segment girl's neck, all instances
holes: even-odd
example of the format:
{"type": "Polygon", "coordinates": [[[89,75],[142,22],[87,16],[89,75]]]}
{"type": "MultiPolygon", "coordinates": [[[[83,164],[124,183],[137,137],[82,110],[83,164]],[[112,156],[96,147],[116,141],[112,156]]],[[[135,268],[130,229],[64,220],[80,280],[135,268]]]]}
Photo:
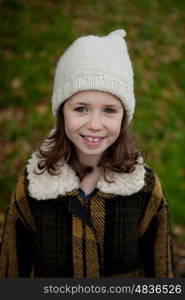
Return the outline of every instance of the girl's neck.
{"type": "Polygon", "coordinates": [[[80,153],[77,153],[77,155],[79,162],[83,165],[88,167],[92,167],[93,168],[93,172],[94,171],[99,169],[98,165],[100,160],[100,156],[95,156],[83,155],[85,154],[81,155],[80,153]]]}
{"type": "Polygon", "coordinates": [[[103,170],[102,167],[98,167],[94,168],[92,172],[88,174],[81,180],[80,185],[81,189],[87,194],[90,194],[96,187],[99,180],[102,175],[103,170]]]}

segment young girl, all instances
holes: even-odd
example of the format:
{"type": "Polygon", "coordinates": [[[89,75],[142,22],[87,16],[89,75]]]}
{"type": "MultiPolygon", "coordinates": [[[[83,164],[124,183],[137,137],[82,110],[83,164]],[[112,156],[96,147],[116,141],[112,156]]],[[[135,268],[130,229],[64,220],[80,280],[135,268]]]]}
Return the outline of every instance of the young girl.
{"type": "Polygon", "coordinates": [[[146,165],[140,151],[136,149],[129,130],[129,125],[132,119],[135,107],[135,101],[133,85],[133,71],[125,40],[125,31],[121,29],[102,37],[91,35],[77,38],[61,57],[58,63],[55,75],[54,88],[52,99],[52,109],[57,118],[56,125],[45,139],[40,148],[33,153],[17,182],[8,210],[3,234],[0,257],[0,277],[70,277],[81,278],[118,277],[173,277],[171,242],[170,227],[168,217],[168,205],[158,177],[154,171],[146,165]]]}

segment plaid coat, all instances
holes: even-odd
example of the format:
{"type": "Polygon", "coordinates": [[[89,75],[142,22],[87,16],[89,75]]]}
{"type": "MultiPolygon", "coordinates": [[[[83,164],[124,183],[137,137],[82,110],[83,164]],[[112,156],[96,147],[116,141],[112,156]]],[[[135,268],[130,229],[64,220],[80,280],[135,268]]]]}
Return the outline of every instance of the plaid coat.
{"type": "Polygon", "coordinates": [[[114,183],[107,183],[102,177],[99,181],[96,188],[88,199],[81,195],[79,189],[79,179],[67,163],[63,164],[61,175],[57,176],[52,176],[48,174],[37,175],[33,173],[38,161],[37,152],[34,152],[26,167],[20,176],[10,202],[6,217],[0,251],[0,278],[9,277],[13,278],[20,277],[60,277],[89,278],[112,277],[156,277],[165,278],[174,276],[173,271],[172,246],[167,202],[159,179],[155,172],[145,164],[141,158],[134,172],[121,174],[115,173],[110,173],[109,178],[114,179],[114,183]]]}

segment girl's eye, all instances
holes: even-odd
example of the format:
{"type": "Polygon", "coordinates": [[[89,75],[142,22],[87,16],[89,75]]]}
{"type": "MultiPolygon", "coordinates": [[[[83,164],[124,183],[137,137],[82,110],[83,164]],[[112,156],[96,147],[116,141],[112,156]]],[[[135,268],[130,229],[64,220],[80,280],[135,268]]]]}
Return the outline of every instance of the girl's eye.
{"type": "MultiPolygon", "coordinates": [[[[83,106],[79,107],[78,107],[74,109],[75,111],[80,112],[87,112],[87,108],[83,106]]],[[[115,113],[116,113],[116,110],[112,108],[108,108],[110,107],[106,108],[105,107],[105,111],[110,114],[115,113]]]]}
{"type": "Polygon", "coordinates": [[[110,108],[106,108],[106,110],[105,108],[106,112],[111,113],[116,113],[116,111],[114,109],[110,108]]]}
{"type": "Polygon", "coordinates": [[[80,112],[84,112],[88,109],[85,107],[78,107],[74,110],[80,112]]]}

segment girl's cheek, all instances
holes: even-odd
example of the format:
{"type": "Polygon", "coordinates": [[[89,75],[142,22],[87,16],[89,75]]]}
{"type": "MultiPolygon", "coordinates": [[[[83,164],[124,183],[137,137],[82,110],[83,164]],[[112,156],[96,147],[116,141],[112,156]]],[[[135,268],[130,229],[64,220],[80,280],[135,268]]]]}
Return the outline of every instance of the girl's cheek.
{"type": "Polygon", "coordinates": [[[68,122],[67,126],[68,130],[73,131],[77,130],[84,124],[81,122],[73,119],[72,121],[72,119],[68,122]]]}
{"type": "Polygon", "coordinates": [[[106,123],[107,127],[108,127],[114,130],[118,130],[121,126],[121,121],[118,120],[120,119],[109,119],[109,121],[108,119],[106,123]]]}

